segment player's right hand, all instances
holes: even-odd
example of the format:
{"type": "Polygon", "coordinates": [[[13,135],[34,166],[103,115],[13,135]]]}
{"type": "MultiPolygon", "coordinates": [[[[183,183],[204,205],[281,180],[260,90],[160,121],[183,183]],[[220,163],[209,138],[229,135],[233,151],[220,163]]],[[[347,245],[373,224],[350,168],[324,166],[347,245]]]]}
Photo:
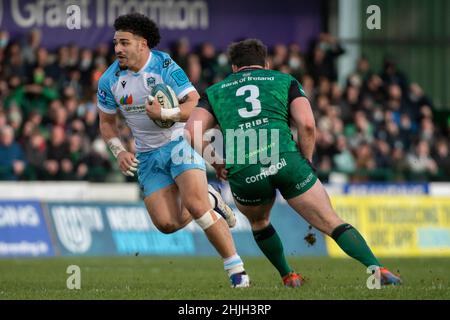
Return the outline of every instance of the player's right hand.
{"type": "Polygon", "coordinates": [[[126,151],[122,151],[117,157],[117,162],[118,160],[119,167],[122,173],[127,176],[133,177],[135,172],[137,171],[137,169],[139,162],[136,158],[134,154],[131,153],[126,151]]]}
{"type": "Polygon", "coordinates": [[[225,168],[225,164],[212,164],[212,165],[216,172],[216,177],[220,180],[225,181],[227,180],[227,176],[228,172],[225,168]]]}
{"type": "Polygon", "coordinates": [[[149,95],[146,100],[146,105],[145,103],[146,108],[146,112],[148,117],[152,120],[161,120],[161,112],[162,108],[158,101],[154,97],[149,95]]]}

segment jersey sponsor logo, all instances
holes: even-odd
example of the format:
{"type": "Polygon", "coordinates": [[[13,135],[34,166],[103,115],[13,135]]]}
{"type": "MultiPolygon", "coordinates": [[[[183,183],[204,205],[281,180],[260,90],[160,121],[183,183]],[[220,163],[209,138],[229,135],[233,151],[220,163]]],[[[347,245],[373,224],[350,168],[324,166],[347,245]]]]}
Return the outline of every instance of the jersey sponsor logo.
{"type": "Polygon", "coordinates": [[[274,76],[268,77],[262,77],[258,76],[252,77],[253,76],[248,76],[247,79],[247,81],[274,81],[275,79],[275,77],[274,76]]]}
{"type": "Polygon", "coordinates": [[[222,84],[220,88],[223,89],[232,86],[240,85],[246,83],[246,82],[259,81],[275,81],[275,77],[273,76],[269,77],[253,76],[247,76],[245,77],[241,77],[240,79],[232,81],[233,82],[226,82],[222,84]]]}
{"type": "Polygon", "coordinates": [[[263,119],[258,119],[254,120],[241,124],[239,124],[239,128],[243,130],[245,129],[249,129],[253,127],[257,127],[263,125],[265,125],[269,123],[269,119],[267,118],[261,118],[263,119]]]}
{"type": "Polygon", "coordinates": [[[300,183],[297,183],[296,185],[296,189],[300,190],[306,186],[313,178],[314,177],[313,173],[310,173],[305,180],[300,183]]]}
{"type": "MultiPolygon", "coordinates": [[[[231,86],[237,85],[241,83],[242,82],[239,82],[236,80],[232,82],[223,83],[221,86],[221,89],[231,86]]],[[[244,80],[245,82],[245,79],[244,80]]]]}
{"type": "Polygon", "coordinates": [[[178,86],[181,86],[187,83],[189,80],[183,70],[179,69],[171,73],[171,77],[175,80],[178,86]]]}
{"type": "Polygon", "coordinates": [[[149,87],[154,86],[156,81],[154,77],[148,77],[146,80],[147,86],[149,87]]]}
{"type": "Polygon", "coordinates": [[[235,193],[233,191],[233,195],[235,199],[242,203],[257,203],[261,201],[261,198],[255,199],[245,199],[240,197],[235,193]]]}
{"type": "Polygon", "coordinates": [[[106,92],[103,90],[99,89],[98,92],[98,97],[101,103],[105,104],[106,100],[106,92]]]}
{"type": "Polygon", "coordinates": [[[249,184],[254,183],[267,178],[267,177],[275,175],[279,172],[278,171],[287,166],[287,161],[283,158],[282,157],[279,163],[275,164],[274,164],[267,168],[261,168],[261,173],[253,176],[248,177],[244,180],[249,184]]]}
{"type": "Polygon", "coordinates": [[[131,105],[133,102],[133,98],[131,94],[129,95],[125,95],[121,97],[120,102],[121,105],[131,105]]]}
{"type": "Polygon", "coordinates": [[[167,68],[172,62],[173,61],[169,58],[168,58],[164,60],[163,64],[163,68],[167,68]]]}
{"type": "Polygon", "coordinates": [[[144,105],[137,105],[133,106],[123,106],[123,110],[129,113],[142,113],[146,111],[146,106],[144,105]]]}

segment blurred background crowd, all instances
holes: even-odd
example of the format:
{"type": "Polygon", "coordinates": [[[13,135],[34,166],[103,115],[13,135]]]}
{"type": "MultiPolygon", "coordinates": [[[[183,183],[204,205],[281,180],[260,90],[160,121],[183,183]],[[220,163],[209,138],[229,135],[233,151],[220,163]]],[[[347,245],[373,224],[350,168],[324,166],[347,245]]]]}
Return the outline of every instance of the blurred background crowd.
{"type": "MultiPolygon", "coordinates": [[[[421,79],[409,79],[408,74],[399,70],[394,58],[384,58],[382,70],[373,70],[367,59],[362,56],[342,87],[337,81],[337,59],[346,54],[335,38],[328,34],[321,34],[308,51],[295,44],[279,44],[269,48],[272,68],[292,75],[300,81],[313,106],[317,128],[316,152],[313,161],[321,178],[326,182],[335,179],[351,182],[380,181],[450,181],[450,154],[449,150],[450,120],[436,122],[433,103],[418,83],[421,79]]],[[[96,101],[97,81],[115,57],[110,44],[101,44],[93,50],[69,44],[51,52],[41,46],[42,34],[36,29],[20,38],[11,40],[6,31],[0,31],[0,180],[62,180],[121,181],[125,180],[99,134],[96,101]]],[[[191,47],[188,39],[181,39],[170,48],[165,49],[186,72],[194,86],[201,93],[210,85],[226,77],[231,71],[226,53],[218,51],[211,43],[204,43],[197,47],[191,47]]],[[[120,125],[122,139],[129,150],[134,151],[134,143],[130,131],[122,121],[120,125]]]]}

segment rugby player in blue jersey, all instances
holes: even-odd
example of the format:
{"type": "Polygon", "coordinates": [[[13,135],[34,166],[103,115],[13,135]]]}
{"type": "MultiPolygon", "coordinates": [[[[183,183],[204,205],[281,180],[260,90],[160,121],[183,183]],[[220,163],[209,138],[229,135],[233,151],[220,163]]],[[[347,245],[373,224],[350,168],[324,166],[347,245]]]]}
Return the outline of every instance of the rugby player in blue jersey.
{"type": "Polygon", "coordinates": [[[218,192],[208,185],[205,172],[205,162],[183,139],[171,140],[172,134],[175,130],[182,129],[199,99],[199,95],[184,72],[171,58],[168,54],[152,49],[161,41],[157,25],[143,14],[133,13],[118,17],[114,23],[115,33],[113,41],[117,59],[104,73],[98,83],[98,104],[101,134],[111,151],[117,159],[120,169],[125,175],[132,176],[137,173],[139,183],[143,191],[145,205],[155,226],[163,233],[172,233],[184,227],[193,219],[204,231],[209,240],[224,260],[224,267],[227,272],[233,287],[249,287],[249,278],[244,269],[242,260],[237,253],[229,228],[233,226],[236,222],[233,212],[225,203],[218,192]],[[180,102],[178,107],[164,110],[156,100],[149,104],[148,98],[154,86],[163,83],[172,88],[180,102]],[[118,108],[123,115],[135,139],[136,154],[129,152],[121,142],[116,122],[116,115],[118,108]],[[185,151],[183,155],[185,161],[172,161],[172,152],[176,147],[185,151]],[[175,122],[171,127],[163,128],[151,120],[175,122]],[[179,144],[184,144],[181,149],[179,144]]]}

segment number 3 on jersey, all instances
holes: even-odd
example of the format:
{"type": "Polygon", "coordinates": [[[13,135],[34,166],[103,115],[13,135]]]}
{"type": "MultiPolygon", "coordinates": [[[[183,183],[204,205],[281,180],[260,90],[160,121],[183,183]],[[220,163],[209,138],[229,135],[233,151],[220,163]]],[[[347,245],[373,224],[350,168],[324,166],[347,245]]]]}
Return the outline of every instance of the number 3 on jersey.
{"type": "Polygon", "coordinates": [[[240,87],[236,92],[236,96],[242,96],[246,95],[247,90],[248,91],[250,92],[250,96],[245,99],[245,101],[251,104],[251,110],[249,111],[246,107],[238,109],[238,111],[239,115],[243,118],[247,118],[257,116],[261,111],[261,102],[257,99],[259,96],[259,89],[257,86],[253,85],[245,85],[247,86],[240,87]]]}

